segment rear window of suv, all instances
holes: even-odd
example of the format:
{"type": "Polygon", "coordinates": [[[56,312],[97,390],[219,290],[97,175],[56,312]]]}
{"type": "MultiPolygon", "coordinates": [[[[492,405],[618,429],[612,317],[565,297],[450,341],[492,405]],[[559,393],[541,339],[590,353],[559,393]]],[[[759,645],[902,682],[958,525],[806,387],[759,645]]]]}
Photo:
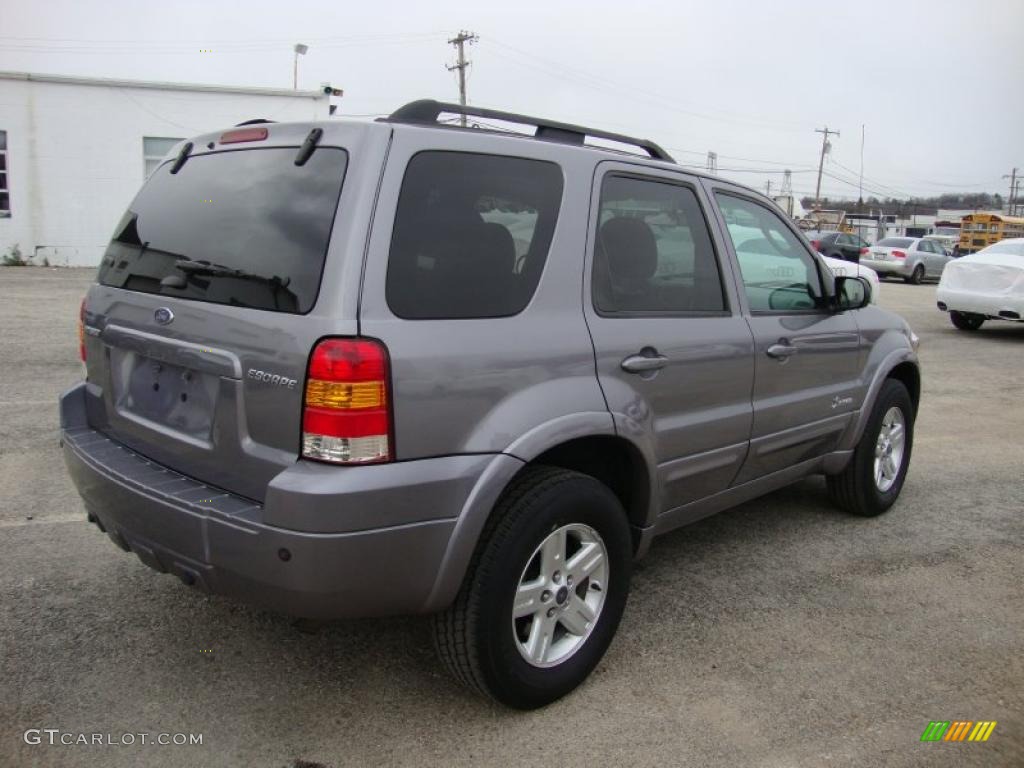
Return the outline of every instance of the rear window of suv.
{"type": "Polygon", "coordinates": [[[347,152],[338,148],[319,147],[303,166],[295,166],[296,147],[226,151],[190,157],[175,175],[170,173],[172,162],[163,163],[139,192],[119,224],[100,266],[98,279],[103,285],[187,299],[291,313],[307,313],[316,301],[331,230],[347,165],[347,152]]]}
{"type": "Polygon", "coordinates": [[[386,298],[392,313],[405,319],[445,319],[502,317],[516,315],[526,307],[535,292],[548,254],[560,206],[563,186],[562,170],[554,163],[523,158],[444,151],[424,151],[414,156],[408,164],[399,197],[387,271],[386,298]]]}

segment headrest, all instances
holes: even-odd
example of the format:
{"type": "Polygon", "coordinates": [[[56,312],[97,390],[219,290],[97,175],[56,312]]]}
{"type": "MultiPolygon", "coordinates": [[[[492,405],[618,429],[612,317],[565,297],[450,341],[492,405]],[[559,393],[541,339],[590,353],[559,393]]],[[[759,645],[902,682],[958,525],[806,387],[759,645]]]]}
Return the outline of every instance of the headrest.
{"type": "Polygon", "coordinates": [[[655,237],[649,226],[643,221],[637,218],[617,217],[606,221],[600,228],[598,234],[598,246],[605,255],[612,279],[645,280],[653,276],[658,266],[658,255],[655,237]]]}

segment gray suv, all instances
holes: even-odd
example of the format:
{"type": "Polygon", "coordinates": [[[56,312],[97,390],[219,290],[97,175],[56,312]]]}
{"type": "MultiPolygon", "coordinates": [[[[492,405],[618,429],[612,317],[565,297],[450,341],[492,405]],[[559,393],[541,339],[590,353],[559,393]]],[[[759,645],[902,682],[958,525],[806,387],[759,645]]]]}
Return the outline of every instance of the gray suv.
{"type": "Polygon", "coordinates": [[[459,680],[512,707],[533,708],[551,702],[581,683],[604,655],[623,613],[633,564],[661,534],[813,474],[824,474],[834,501],[853,514],[876,516],[895,503],[907,472],[920,390],[915,336],[902,319],[869,303],[869,285],[857,277],[833,277],[798,231],[770,200],[745,187],[681,168],[653,142],[508,113],[421,100],[378,122],[250,123],[183,143],[149,178],[118,225],[81,309],[80,348],[87,378],[60,398],[63,455],[93,524],[147,565],[199,588],[307,619],[432,613],[439,656],[459,680]],[[441,118],[454,113],[491,122],[463,128],[441,118]]]}

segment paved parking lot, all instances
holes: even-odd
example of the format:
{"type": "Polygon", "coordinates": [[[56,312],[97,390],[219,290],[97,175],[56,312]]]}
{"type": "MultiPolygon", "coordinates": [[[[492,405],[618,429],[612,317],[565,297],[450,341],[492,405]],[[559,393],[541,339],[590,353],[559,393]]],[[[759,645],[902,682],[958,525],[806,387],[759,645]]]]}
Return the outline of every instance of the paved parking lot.
{"type": "Polygon", "coordinates": [[[80,376],[75,337],[75,314],[93,271],[0,268],[0,357],[4,373],[0,399],[0,766],[189,766],[398,765],[862,766],[1024,766],[1024,406],[1024,326],[990,324],[974,335],[956,331],[934,307],[934,287],[883,283],[882,304],[904,314],[922,338],[923,398],[909,478],[898,506],[878,520],[853,519],[829,508],[822,480],[810,480],[664,537],[638,569],[620,634],[593,678],[573,695],[541,712],[515,714],[482,701],[450,682],[433,658],[428,628],[418,619],[342,622],[311,635],[299,632],[285,619],[202,595],[151,571],[88,525],[57,451],[56,397],[80,376]],[[24,730],[49,728],[77,734],[202,733],[202,746],[56,746],[24,744],[24,730]],[[982,744],[919,743],[929,720],[998,720],[989,742],[982,744]]]}

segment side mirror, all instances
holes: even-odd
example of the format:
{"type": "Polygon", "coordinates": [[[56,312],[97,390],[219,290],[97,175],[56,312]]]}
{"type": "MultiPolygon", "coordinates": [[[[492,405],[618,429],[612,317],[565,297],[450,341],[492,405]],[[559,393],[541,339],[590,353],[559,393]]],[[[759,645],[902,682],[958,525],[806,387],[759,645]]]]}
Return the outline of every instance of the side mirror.
{"type": "Polygon", "coordinates": [[[841,276],[835,278],[835,289],[834,294],[837,312],[866,307],[871,301],[871,286],[866,278],[855,276],[841,276]]]}

